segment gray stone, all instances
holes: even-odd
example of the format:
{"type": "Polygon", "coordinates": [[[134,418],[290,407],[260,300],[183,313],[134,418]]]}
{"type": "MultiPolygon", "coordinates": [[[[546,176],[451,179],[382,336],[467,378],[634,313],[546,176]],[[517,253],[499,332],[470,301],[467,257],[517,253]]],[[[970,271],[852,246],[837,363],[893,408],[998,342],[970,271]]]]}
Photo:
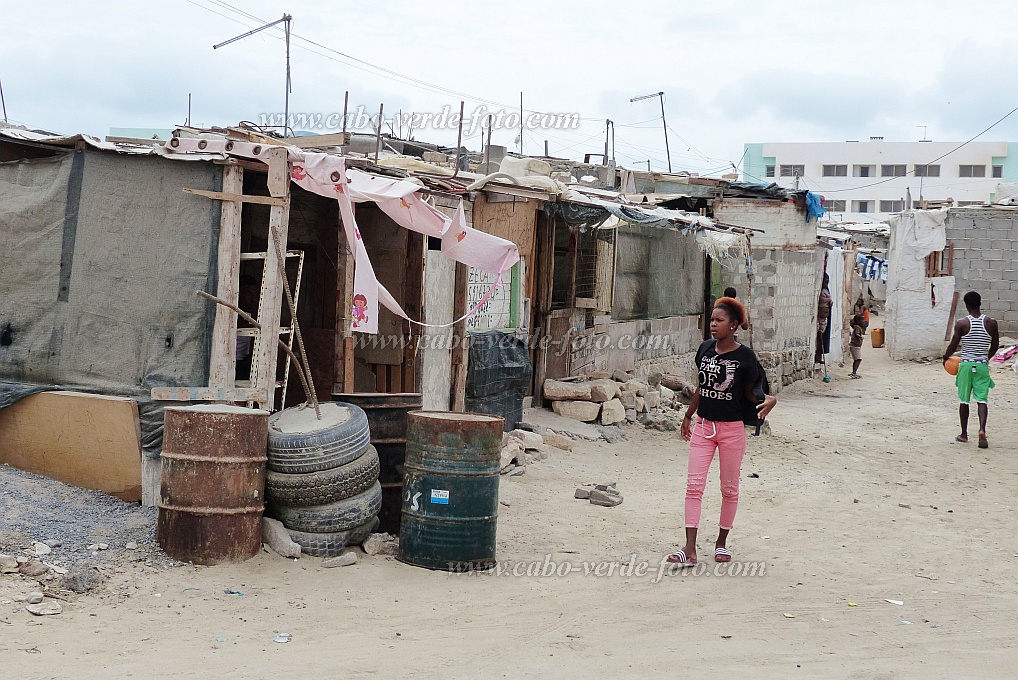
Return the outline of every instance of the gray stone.
{"type": "Polygon", "coordinates": [[[588,499],[590,495],[591,490],[589,488],[579,487],[575,489],[574,496],[575,499],[588,499]]]}
{"type": "Polygon", "coordinates": [[[62,613],[62,607],[58,602],[51,600],[52,601],[34,604],[29,604],[25,609],[35,616],[55,615],[62,613]]]}
{"type": "Polygon", "coordinates": [[[566,400],[576,400],[583,401],[590,400],[591,396],[591,383],[587,382],[567,382],[552,380],[546,380],[543,387],[545,397],[553,401],[566,400]]]}
{"type": "Polygon", "coordinates": [[[601,404],[587,401],[555,401],[553,404],[553,410],[558,415],[583,422],[590,422],[596,420],[601,410],[601,404]]]}
{"type": "Polygon", "coordinates": [[[534,408],[524,412],[523,421],[518,424],[519,428],[534,431],[544,436],[551,432],[565,434],[571,437],[593,441],[600,440],[600,434],[596,426],[561,416],[549,410],[534,408]]]}
{"type": "Polygon", "coordinates": [[[658,389],[662,407],[671,407],[675,399],[675,395],[674,391],[663,385],[660,385],[658,389]]]}
{"type": "Polygon", "coordinates": [[[613,482],[606,484],[596,484],[594,487],[595,490],[604,491],[608,491],[617,490],[617,482],[613,482]]]}
{"type": "Polygon", "coordinates": [[[601,410],[601,424],[605,426],[617,424],[624,421],[626,416],[626,410],[622,403],[619,399],[614,399],[605,402],[601,410]]]}
{"type": "Polygon", "coordinates": [[[524,449],[533,450],[538,450],[543,446],[544,442],[542,435],[522,429],[515,429],[510,433],[510,437],[517,440],[522,445],[524,449]]]}
{"type": "Polygon", "coordinates": [[[321,564],[322,568],[330,568],[348,566],[356,564],[358,557],[355,551],[348,551],[338,556],[324,560],[321,564]]]}
{"type": "Polygon", "coordinates": [[[43,602],[44,596],[42,592],[37,591],[29,592],[25,599],[28,604],[37,604],[43,602]]]}
{"type": "Polygon", "coordinates": [[[387,533],[373,533],[362,543],[362,547],[367,555],[394,555],[396,552],[397,545],[393,537],[387,533]]]}
{"type": "Polygon", "coordinates": [[[63,543],[59,540],[54,539],[50,539],[43,542],[52,549],[61,547],[63,543]]]}
{"type": "Polygon", "coordinates": [[[616,491],[610,490],[603,490],[595,489],[590,492],[589,500],[592,504],[604,507],[614,507],[621,504],[624,501],[622,495],[616,491]]]}
{"type": "Polygon", "coordinates": [[[635,409],[636,405],[636,393],[627,389],[622,389],[620,396],[620,401],[626,409],[635,409]]]}
{"type": "Polygon", "coordinates": [[[647,409],[645,397],[637,396],[635,399],[635,408],[638,413],[644,413],[647,409]]]}
{"type": "Polygon", "coordinates": [[[289,533],[281,522],[272,518],[263,517],[262,522],[262,539],[271,549],[282,557],[291,558],[299,557],[301,552],[300,546],[291,539],[289,533]]]}
{"type": "Polygon", "coordinates": [[[16,558],[8,555],[0,554],[0,574],[15,573],[19,572],[19,564],[16,558]]]}
{"type": "Polygon", "coordinates": [[[502,467],[499,473],[504,475],[509,473],[517,467],[515,463],[511,463],[502,467]]]}
{"type": "Polygon", "coordinates": [[[660,384],[663,377],[663,373],[659,368],[655,366],[647,375],[647,382],[650,388],[657,388],[660,384]]]}
{"type": "Polygon", "coordinates": [[[511,507],[512,503],[510,500],[506,499],[500,499],[500,504],[506,507],[511,507]]]}
{"type": "Polygon", "coordinates": [[[635,409],[636,408],[626,409],[626,418],[627,422],[632,423],[637,422],[639,415],[635,409]]]}
{"type": "Polygon", "coordinates": [[[618,383],[613,380],[598,380],[591,383],[591,400],[597,402],[605,402],[615,398],[619,395],[620,391],[618,383]]]}
{"type": "Polygon", "coordinates": [[[525,468],[517,468],[511,472],[509,476],[512,477],[518,477],[523,475],[527,472],[525,468]]]}
{"type": "Polygon", "coordinates": [[[573,440],[566,436],[551,432],[543,436],[544,443],[549,446],[567,451],[572,451],[574,444],[573,440]]]}
{"type": "Polygon", "coordinates": [[[98,571],[96,562],[89,560],[74,563],[69,569],[67,574],[62,577],[60,584],[62,588],[81,594],[93,590],[104,582],[105,578],[103,574],[98,571]]]}
{"type": "Polygon", "coordinates": [[[50,554],[52,552],[52,548],[45,543],[39,542],[33,542],[33,552],[38,556],[42,556],[50,554]]]}
{"type": "Polygon", "coordinates": [[[633,377],[625,372],[619,370],[615,370],[612,376],[614,380],[621,383],[626,383],[633,377]]]}
{"type": "Polygon", "coordinates": [[[19,569],[20,573],[30,577],[36,577],[44,575],[50,571],[49,567],[37,560],[31,560],[21,565],[19,569]]]}
{"type": "Polygon", "coordinates": [[[626,387],[623,389],[628,389],[629,391],[634,392],[636,396],[643,396],[647,390],[648,387],[646,383],[637,379],[631,379],[626,383],[626,387]]]}
{"type": "Polygon", "coordinates": [[[621,429],[617,426],[602,426],[600,430],[602,437],[609,443],[613,444],[618,443],[626,439],[621,429]]]}
{"type": "Polygon", "coordinates": [[[526,464],[525,450],[520,442],[515,439],[511,439],[508,445],[501,450],[500,459],[500,464],[501,468],[505,468],[514,462],[518,464],[526,464]]]}
{"type": "Polygon", "coordinates": [[[643,398],[645,402],[646,408],[648,411],[652,409],[659,408],[661,405],[661,393],[655,390],[648,390],[648,391],[643,398]]]}

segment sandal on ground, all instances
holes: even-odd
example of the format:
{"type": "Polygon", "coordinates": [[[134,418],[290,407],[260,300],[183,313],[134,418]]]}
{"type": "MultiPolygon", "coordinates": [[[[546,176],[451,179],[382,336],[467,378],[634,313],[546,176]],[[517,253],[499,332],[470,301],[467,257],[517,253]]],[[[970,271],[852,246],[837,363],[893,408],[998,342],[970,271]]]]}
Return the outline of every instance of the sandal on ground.
{"type": "Polygon", "coordinates": [[[853,374],[850,374],[850,378],[855,379],[859,379],[862,377],[858,374],[853,374]]]}
{"type": "Polygon", "coordinates": [[[978,448],[983,449],[988,448],[988,441],[986,435],[983,433],[979,434],[978,448]]]}
{"type": "Polygon", "coordinates": [[[716,547],[715,552],[715,562],[722,563],[727,563],[732,561],[732,554],[727,548],[723,547],[716,547]]]}
{"type": "Polygon", "coordinates": [[[666,561],[672,564],[677,564],[681,566],[694,566],[698,563],[695,558],[691,559],[687,558],[687,557],[683,550],[679,550],[667,556],[666,561]]]}
{"type": "Polygon", "coordinates": [[[957,442],[964,443],[968,443],[968,437],[964,435],[959,435],[955,437],[955,441],[957,442]]]}

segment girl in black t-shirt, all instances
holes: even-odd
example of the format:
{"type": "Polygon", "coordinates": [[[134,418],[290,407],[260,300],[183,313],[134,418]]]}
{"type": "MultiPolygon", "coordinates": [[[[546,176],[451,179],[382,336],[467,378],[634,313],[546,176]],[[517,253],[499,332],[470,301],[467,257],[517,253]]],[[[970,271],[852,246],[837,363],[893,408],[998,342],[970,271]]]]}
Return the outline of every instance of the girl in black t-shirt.
{"type": "Polygon", "coordinates": [[[697,562],[696,539],[708,471],[716,451],[719,457],[722,499],[718,538],[715,545],[715,562],[731,562],[732,556],[725,545],[736,514],[742,461],[746,450],[746,439],[744,419],[748,404],[756,404],[757,415],[762,419],[773,409],[777,398],[767,395],[761,399],[753,393],[762,371],[754,351],[735,341],[736,329],[748,326],[748,316],[742,304],[732,298],[724,297],[716,302],[710,321],[711,340],[705,341],[696,353],[697,386],[681,427],[681,435],[690,445],[685,504],[686,546],[668,557],[669,562],[684,565],[693,565],[697,562]]]}

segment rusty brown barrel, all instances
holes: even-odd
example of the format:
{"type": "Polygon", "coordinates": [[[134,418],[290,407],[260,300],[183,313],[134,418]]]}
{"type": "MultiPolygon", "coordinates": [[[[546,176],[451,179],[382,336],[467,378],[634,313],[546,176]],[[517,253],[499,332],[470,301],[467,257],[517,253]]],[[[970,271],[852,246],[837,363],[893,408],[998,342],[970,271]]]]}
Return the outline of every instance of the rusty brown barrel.
{"type": "Polygon", "coordinates": [[[379,477],[383,492],[382,506],[379,512],[379,531],[394,534],[400,531],[403,479],[403,466],[405,461],[409,412],[422,409],[422,393],[346,393],[333,395],[333,400],[354,404],[364,410],[367,416],[370,433],[371,443],[378,453],[380,466],[379,477]]]}
{"type": "Polygon", "coordinates": [[[494,562],[495,556],[501,446],[504,418],[484,414],[419,411],[409,413],[402,515],[398,559],[406,563],[427,568],[460,571],[490,568],[494,562]]]}
{"type": "Polygon", "coordinates": [[[261,526],[267,452],[268,412],[229,405],[197,405],[165,408],[161,485],[156,538],[166,554],[175,559],[205,565],[245,560],[256,555],[261,548],[261,526]]]}

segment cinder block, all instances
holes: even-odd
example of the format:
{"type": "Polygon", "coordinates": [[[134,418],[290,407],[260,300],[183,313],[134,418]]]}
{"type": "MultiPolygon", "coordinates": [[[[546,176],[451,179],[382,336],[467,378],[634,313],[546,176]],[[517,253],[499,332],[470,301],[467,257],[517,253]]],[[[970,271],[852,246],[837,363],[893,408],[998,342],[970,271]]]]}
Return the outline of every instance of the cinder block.
{"type": "Polygon", "coordinates": [[[1011,264],[1010,259],[1009,261],[999,260],[988,260],[987,263],[989,269],[1002,270],[1009,269],[1011,264]]]}
{"type": "Polygon", "coordinates": [[[1011,282],[1018,281],[1018,270],[1013,270],[1011,271],[1005,270],[1001,272],[1001,276],[1002,280],[1011,282]]]}
{"type": "Polygon", "coordinates": [[[1009,310],[1002,313],[1001,319],[1008,322],[1018,322],[1018,311],[1009,310]]]}
{"type": "Polygon", "coordinates": [[[1004,259],[1004,251],[1000,249],[996,249],[990,248],[981,252],[985,260],[1000,260],[1004,259]]]}
{"type": "MultiPolygon", "coordinates": [[[[991,249],[999,249],[1007,251],[1012,249],[1014,245],[1012,241],[1008,240],[1000,239],[991,239],[991,249]]],[[[957,245],[956,248],[957,251],[957,245]]]]}

